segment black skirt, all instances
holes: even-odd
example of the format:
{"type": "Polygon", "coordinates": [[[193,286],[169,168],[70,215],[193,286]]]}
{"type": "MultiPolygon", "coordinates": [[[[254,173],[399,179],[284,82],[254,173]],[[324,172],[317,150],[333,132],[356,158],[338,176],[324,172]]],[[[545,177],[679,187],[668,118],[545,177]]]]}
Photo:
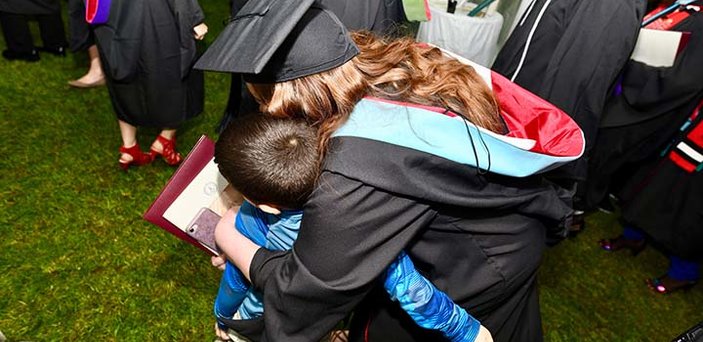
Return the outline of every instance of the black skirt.
{"type": "MultiPolygon", "coordinates": [[[[117,118],[135,126],[163,128],[176,128],[186,120],[196,116],[202,112],[204,103],[204,74],[198,70],[192,70],[183,78],[181,70],[181,49],[178,27],[172,11],[165,0],[143,2],[143,9],[142,13],[143,27],[140,44],[138,48],[136,70],[127,78],[116,80],[109,71],[113,70],[108,58],[101,58],[106,75],[108,89],[117,118]]],[[[106,43],[101,41],[101,35],[96,35],[99,46],[106,43]]]]}

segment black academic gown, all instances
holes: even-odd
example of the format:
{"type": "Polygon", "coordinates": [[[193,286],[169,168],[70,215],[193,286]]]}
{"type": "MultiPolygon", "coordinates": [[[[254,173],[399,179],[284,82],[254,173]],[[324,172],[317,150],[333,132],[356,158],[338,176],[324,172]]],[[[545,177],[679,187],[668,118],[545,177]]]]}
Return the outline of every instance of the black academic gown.
{"type": "Polygon", "coordinates": [[[94,31],[102,62],[107,78],[107,83],[114,109],[119,119],[136,126],[148,126],[160,128],[175,128],[184,121],[202,112],[204,101],[203,76],[201,71],[191,70],[197,54],[196,42],[193,37],[193,27],[203,22],[204,16],[196,0],[113,0],[108,24],[94,26],[94,31]]]}
{"type": "Polygon", "coordinates": [[[532,92],[562,109],[574,119],[583,130],[586,138],[586,152],[582,158],[561,168],[553,176],[559,178],[582,180],[586,177],[588,155],[595,141],[603,107],[622,68],[627,61],[634,47],[646,4],[645,0],[616,0],[602,1],[582,0],[535,0],[535,2],[508,39],[495,60],[492,69],[532,92]],[[551,1],[538,23],[537,19],[547,1],[551,1]],[[522,57],[529,42],[527,53],[522,57]]]}
{"type": "MultiPolygon", "coordinates": [[[[539,304],[535,280],[548,232],[562,232],[571,211],[569,193],[545,181],[537,172],[548,167],[526,171],[513,161],[528,156],[523,148],[503,149],[505,141],[487,143],[480,164],[484,170],[494,164],[495,172],[479,173],[472,147],[478,140],[457,120],[436,111],[423,112],[401,106],[393,109],[383,101],[366,100],[358,104],[348,124],[336,131],[341,135],[331,138],[317,185],[306,204],[298,238],[290,252],[278,252],[258,249],[249,269],[253,286],[264,295],[264,318],[231,321],[231,327],[254,340],[271,341],[317,341],[354,309],[350,329],[350,341],[362,341],[365,335],[372,341],[443,341],[438,332],[420,329],[382,290],[382,281],[387,267],[401,251],[407,252],[420,273],[478,319],[492,332],[495,341],[541,341],[542,337],[539,304]],[[424,140],[439,133],[452,136],[445,143],[429,144],[424,140]],[[446,153],[432,149],[440,145],[452,148],[446,153]],[[421,123],[426,130],[413,129],[421,123]],[[466,146],[457,152],[453,146],[466,146]],[[388,117],[372,121],[387,113],[388,117]],[[378,132],[379,125],[387,128],[378,132]]],[[[492,86],[503,106],[503,116],[512,133],[522,132],[543,151],[540,158],[529,155],[534,164],[543,157],[553,160],[555,153],[571,160],[583,152],[582,133],[567,116],[525,90],[513,92],[510,83],[494,75],[492,86]]]]}
{"type": "MultiPolygon", "coordinates": [[[[338,137],[332,139],[318,184],[304,208],[305,213],[299,235],[291,252],[277,252],[260,249],[252,261],[250,272],[254,286],[264,294],[266,333],[253,339],[265,341],[317,341],[358,305],[351,328],[351,341],[360,341],[367,329],[371,341],[422,341],[443,340],[438,334],[418,328],[413,321],[385,296],[378,280],[390,263],[401,250],[406,251],[422,274],[478,319],[492,332],[495,341],[541,341],[542,333],[535,279],[545,244],[545,225],[554,224],[570,213],[570,209],[554,188],[543,183],[541,177],[513,178],[494,175],[478,176],[475,169],[419,151],[378,141],[352,137],[338,137]]],[[[255,321],[236,321],[235,329],[246,334],[255,321]]]]}
{"type": "MultiPolygon", "coordinates": [[[[687,118],[703,96],[703,26],[703,14],[696,12],[673,28],[676,31],[691,32],[689,42],[677,57],[673,67],[651,67],[639,62],[629,61],[623,73],[621,95],[614,97],[607,103],[598,139],[593,150],[589,167],[589,178],[586,184],[585,200],[588,206],[596,206],[609,192],[617,192],[619,187],[648,159],[655,158],[671,140],[683,122],[687,118]]],[[[703,6],[703,1],[696,1],[696,5],[703,6]]]]}
{"type": "MultiPolygon", "coordinates": [[[[332,11],[349,30],[368,30],[380,34],[390,33],[397,24],[405,20],[405,15],[403,9],[402,0],[369,0],[361,1],[339,0],[318,0],[318,2],[332,11]]],[[[249,0],[231,0],[232,12],[233,16],[249,0]]]]}
{"type": "Polygon", "coordinates": [[[645,232],[656,245],[664,248],[668,253],[690,261],[703,261],[703,227],[701,219],[703,212],[703,172],[685,169],[681,164],[700,168],[701,163],[691,157],[691,152],[687,153],[677,147],[681,142],[700,154],[703,150],[699,139],[690,137],[700,137],[703,124],[703,115],[698,115],[697,119],[687,125],[688,129],[678,134],[663,156],[644,162],[629,178],[619,193],[622,217],[627,226],[635,227],[645,232]],[[675,162],[671,155],[681,158],[675,162]],[[695,127],[696,133],[689,132],[695,127]]]}
{"type": "Polygon", "coordinates": [[[0,0],[0,12],[4,12],[16,14],[32,15],[53,14],[60,13],[60,4],[59,0],[0,0]]]}
{"type": "Polygon", "coordinates": [[[398,24],[406,20],[401,0],[374,0],[360,1],[338,0],[318,0],[318,2],[332,11],[349,30],[368,30],[382,35],[395,33],[394,30],[398,24]]]}

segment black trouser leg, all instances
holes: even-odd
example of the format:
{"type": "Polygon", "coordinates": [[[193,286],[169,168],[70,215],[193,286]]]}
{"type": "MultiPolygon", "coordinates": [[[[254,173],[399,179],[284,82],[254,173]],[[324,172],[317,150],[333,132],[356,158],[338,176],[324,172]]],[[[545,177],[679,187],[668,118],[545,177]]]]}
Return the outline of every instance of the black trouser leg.
{"type": "Polygon", "coordinates": [[[91,27],[85,20],[85,14],[86,12],[84,0],[69,0],[68,5],[68,23],[69,31],[68,35],[69,39],[69,46],[72,52],[76,52],[86,50],[91,46],[95,44],[94,36],[91,27]]]}
{"type": "Polygon", "coordinates": [[[50,50],[57,50],[60,48],[66,48],[68,44],[66,39],[66,35],[62,18],[60,13],[54,13],[56,14],[40,15],[36,16],[39,25],[40,33],[44,47],[50,50]]]}
{"type": "Polygon", "coordinates": [[[16,53],[27,54],[31,54],[34,49],[33,41],[29,27],[27,17],[23,15],[4,12],[0,12],[0,23],[8,50],[16,53]]]}

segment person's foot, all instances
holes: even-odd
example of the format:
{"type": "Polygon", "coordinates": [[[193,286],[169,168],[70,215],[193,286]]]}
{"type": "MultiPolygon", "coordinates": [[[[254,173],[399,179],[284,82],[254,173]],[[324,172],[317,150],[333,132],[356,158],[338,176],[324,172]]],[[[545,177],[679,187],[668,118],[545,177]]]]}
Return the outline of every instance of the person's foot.
{"type": "Polygon", "coordinates": [[[615,238],[605,239],[601,239],[599,243],[602,249],[612,252],[617,251],[623,249],[629,249],[633,256],[639,254],[646,246],[646,240],[633,240],[627,239],[621,235],[615,238]]]}
{"type": "Polygon", "coordinates": [[[64,57],[66,56],[66,48],[62,46],[57,46],[59,47],[39,47],[38,49],[43,52],[49,53],[57,56],[64,57]]]}
{"type": "Polygon", "coordinates": [[[152,144],[150,150],[152,155],[157,156],[161,156],[165,162],[169,165],[174,166],[178,165],[182,161],[182,157],[180,153],[176,151],[176,138],[169,139],[159,134],[152,144]]]}
{"type": "Polygon", "coordinates": [[[39,61],[40,58],[37,50],[34,49],[29,52],[21,52],[9,50],[4,50],[2,53],[3,58],[11,61],[16,60],[20,60],[30,62],[34,62],[39,61]]]}
{"type": "Polygon", "coordinates": [[[648,279],[645,281],[648,287],[653,291],[660,294],[666,294],[678,291],[683,290],[689,289],[697,283],[697,281],[689,280],[679,280],[671,278],[667,275],[656,278],[648,279]]]}
{"type": "Polygon", "coordinates": [[[616,209],[615,210],[615,206],[612,203],[610,197],[605,197],[598,205],[598,210],[605,213],[610,214],[614,213],[616,209]]]}
{"type": "Polygon", "coordinates": [[[101,74],[99,75],[89,73],[76,80],[72,80],[68,82],[69,86],[76,88],[82,88],[82,89],[102,86],[106,84],[105,76],[101,74]]]}
{"type": "Polygon", "coordinates": [[[120,154],[119,164],[121,168],[125,171],[127,171],[131,165],[138,166],[145,165],[151,163],[154,159],[152,153],[144,153],[140,148],[138,144],[134,145],[130,147],[121,146],[119,150],[120,154]]]}
{"type": "Polygon", "coordinates": [[[585,216],[585,212],[581,210],[574,210],[574,215],[573,213],[571,225],[568,228],[568,236],[572,238],[576,236],[585,230],[586,226],[585,216]]]}

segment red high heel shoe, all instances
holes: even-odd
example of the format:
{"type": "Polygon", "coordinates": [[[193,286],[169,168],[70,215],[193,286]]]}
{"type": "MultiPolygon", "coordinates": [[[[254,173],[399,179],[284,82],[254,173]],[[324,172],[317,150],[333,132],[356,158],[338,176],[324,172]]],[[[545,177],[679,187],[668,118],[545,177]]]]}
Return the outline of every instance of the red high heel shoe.
{"type": "Polygon", "coordinates": [[[119,147],[119,153],[126,154],[132,157],[132,160],[124,161],[120,158],[119,163],[120,167],[125,171],[127,171],[130,165],[139,166],[147,164],[153,161],[153,157],[151,153],[144,153],[140,148],[138,144],[135,144],[134,146],[127,148],[124,146],[119,147]]]}
{"type": "Polygon", "coordinates": [[[158,155],[160,155],[168,165],[175,166],[179,164],[182,160],[181,154],[177,152],[175,148],[176,141],[175,137],[172,139],[168,139],[160,135],[158,135],[156,139],[162,146],[162,150],[158,151],[154,149],[154,145],[152,142],[152,146],[150,150],[152,155],[155,157],[158,155]]]}

